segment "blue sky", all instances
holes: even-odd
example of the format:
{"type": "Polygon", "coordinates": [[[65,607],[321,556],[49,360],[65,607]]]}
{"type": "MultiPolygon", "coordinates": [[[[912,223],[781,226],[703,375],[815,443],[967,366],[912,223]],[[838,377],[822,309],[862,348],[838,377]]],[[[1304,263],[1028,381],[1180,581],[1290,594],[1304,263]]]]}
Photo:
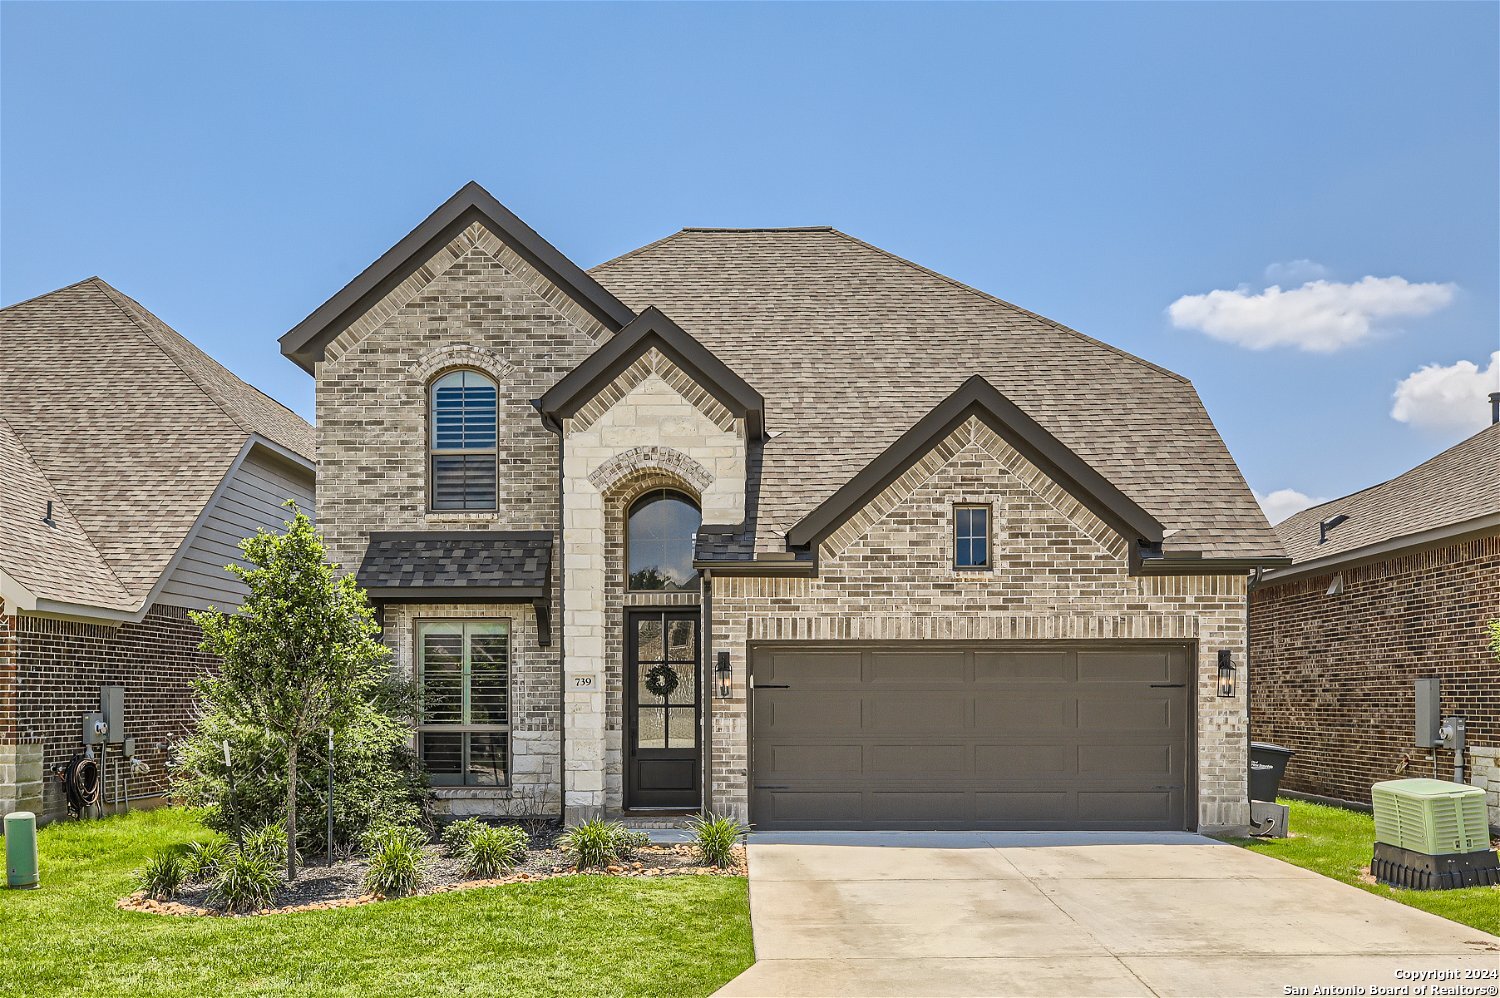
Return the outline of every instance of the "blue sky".
{"type": "Polygon", "coordinates": [[[278,354],[276,340],[466,181],[474,178],[586,267],[688,225],[829,224],[1190,376],[1254,489],[1332,498],[1402,471],[1482,426],[1481,391],[1500,389],[1500,199],[1500,7],[1494,4],[1164,5],[178,5],[5,4],[0,10],[0,298],[7,305],[96,273],[137,299],[245,378],[310,418],[313,382],[278,354]]]}

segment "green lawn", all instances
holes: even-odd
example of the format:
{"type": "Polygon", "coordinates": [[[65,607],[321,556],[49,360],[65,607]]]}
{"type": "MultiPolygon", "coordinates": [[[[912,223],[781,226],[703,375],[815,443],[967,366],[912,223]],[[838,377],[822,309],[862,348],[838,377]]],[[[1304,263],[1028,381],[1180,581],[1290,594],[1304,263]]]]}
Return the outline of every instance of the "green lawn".
{"type": "Polygon", "coordinates": [[[746,880],[739,877],[612,878],[583,876],[406,899],[331,911],[244,918],[185,918],[122,912],[113,903],[133,889],[131,875],[155,849],[207,835],[189,813],[166,809],[91,822],[54,824],[40,831],[42,888],[34,891],[0,890],[0,978],[8,995],[70,993],[197,996],[233,994],[371,996],[394,993],[541,995],[707,995],[753,962],[746,880]]]}
{"type": "Polygon", "coordinates": [[[1421,891],[1398,889],[1367,881],[1364,875],[1373,855],[1374,823],[1371,815],[1345,809],[1286,799],[1279,802],[1290,806],[1290,839],[1241,839],[1231,840],[1253,851],[1268,855],[1388,898],[1500,936],[1500,887],[1478,887],[1441,891],[1421,891]]]}

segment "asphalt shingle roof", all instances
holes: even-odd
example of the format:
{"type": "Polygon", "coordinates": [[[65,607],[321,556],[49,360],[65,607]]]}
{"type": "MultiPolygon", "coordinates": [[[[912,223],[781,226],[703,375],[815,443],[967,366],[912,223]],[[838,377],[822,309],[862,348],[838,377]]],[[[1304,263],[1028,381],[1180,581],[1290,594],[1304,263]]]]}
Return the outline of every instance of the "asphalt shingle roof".
{"type": "Polygon", "coordinates": [[[314,453],[312,428],[301,418],[243,382],[134,301],[96,277],[5,308],[0,313],[0,417],[8,425],[6,469],[28,467],[32,472],[6,477],[4,547],[0,549],[0,566],[40,596],[112,608],[140,607],[253,432],[310,460],[314,453]],[[35,533],[48,497],[54,500],[54,516],[73,540],[35,533]],[[37,570],[47,550],[55,556],[45,571],[37,570]],[[64,543],[73,552],[64,559],[56,547],[64,543]],[[107,575],[86,554],[92,549],[107,575]]]}
{"type": "Polygon", "coordinates": [[[1342,498],[1301,511],[1275,527],[1295,565],[1339,555],[1390,540],[1500,514],[1500,424],[1493,425],[1397,477],[1342,498]],[[1350,519],[1328,530],[1326,543],[1318,544],[1319,524],[1342,514],[1350,519]]]}
{"type": "Polygon", "coordinates": [[[591,274],[635,310],[655,304],[765,396],[768,440],[764,448],[756,542],[759,551],[781,549],[783,533],[840,487],[971,375],[981,375],[1166,527],[1166,547],[1201,551],[1206,557],[1279,557],[1282,549],[1189,382],[1176,374],[830,228],[766,230],[687,229],[596,267],[591,274]]]}
{"type": "Polygon", "coordinates": [[[544,533],[487,531],[373,533],[355,578],[363,586],[370,589],[454,587],[458,588],[510,588],[547,590],[552,544],[550,536],[544,533]]]}

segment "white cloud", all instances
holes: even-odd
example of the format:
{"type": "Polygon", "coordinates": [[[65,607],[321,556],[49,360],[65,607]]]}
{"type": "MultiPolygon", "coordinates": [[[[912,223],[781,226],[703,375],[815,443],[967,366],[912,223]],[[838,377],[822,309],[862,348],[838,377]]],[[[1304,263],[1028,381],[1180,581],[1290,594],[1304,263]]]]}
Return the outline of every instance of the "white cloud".
{"type": "Polygon", "coordinates": [[[1299,491],[1287,488],[1275,490],[1268,493],[1254,492],[1255,497],[1270,523],[1274,525],[1307,508],[1326,502],[1326,499],[1311,497],[1299,491]]]}
{"type": "Polygon", "coordinates": [[[1351,284],[1317,279],[1288,290],[1274,284],[1256,294],[1244,285],[1235,290],[1214,290],[1202,295],[1185,295],[1168,306],[1168,313],[1175,327],[1200,331],[1217,339],[1258,350],[1278,346],[1292,346],[1308,352],[1329,353],[1365,340],[1387,319],[1425,316],[1450,304],[1457,286],[1450,283],[1412,283],[1399,276],[1380,278],[1367,276],[1351,284]]]}
{"type": "Polygon", "coordinates": [[[1462,431],[1467,435],[1478,431],[1490,423],[1489,392],[1500,390],[1500,350],[1490,355],[1488,368],[1481,370],[1473,361],[1461,360],[1447,366],[1433,364],[1425,365],[1399,382],[1395,390],[1391,416],[1399,421],[1423,428],[1444,431],[1462,431]]]}
{"type": "Polygon", "coordinates": [[[1279,285],[1291,283],[1298,284],[1329,277],[1330,273],[1327,267],[1308,259],[1300,259],[1291,261],[1272,263],[1265,268],[1265,277],[1268,282],[1279,285]]]}

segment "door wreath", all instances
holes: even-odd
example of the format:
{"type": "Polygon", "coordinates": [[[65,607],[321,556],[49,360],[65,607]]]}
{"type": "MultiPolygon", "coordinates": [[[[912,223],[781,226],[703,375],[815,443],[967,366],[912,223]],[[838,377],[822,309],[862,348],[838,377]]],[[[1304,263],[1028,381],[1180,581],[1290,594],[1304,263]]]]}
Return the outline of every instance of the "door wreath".
{"type": "Polygon", "coordinates": [[[678,688],[680,681],[675,671],[669,666],[665,664],[657,664],[646,673],[645,686],[648,692],[665,700],[678,688]]]}

